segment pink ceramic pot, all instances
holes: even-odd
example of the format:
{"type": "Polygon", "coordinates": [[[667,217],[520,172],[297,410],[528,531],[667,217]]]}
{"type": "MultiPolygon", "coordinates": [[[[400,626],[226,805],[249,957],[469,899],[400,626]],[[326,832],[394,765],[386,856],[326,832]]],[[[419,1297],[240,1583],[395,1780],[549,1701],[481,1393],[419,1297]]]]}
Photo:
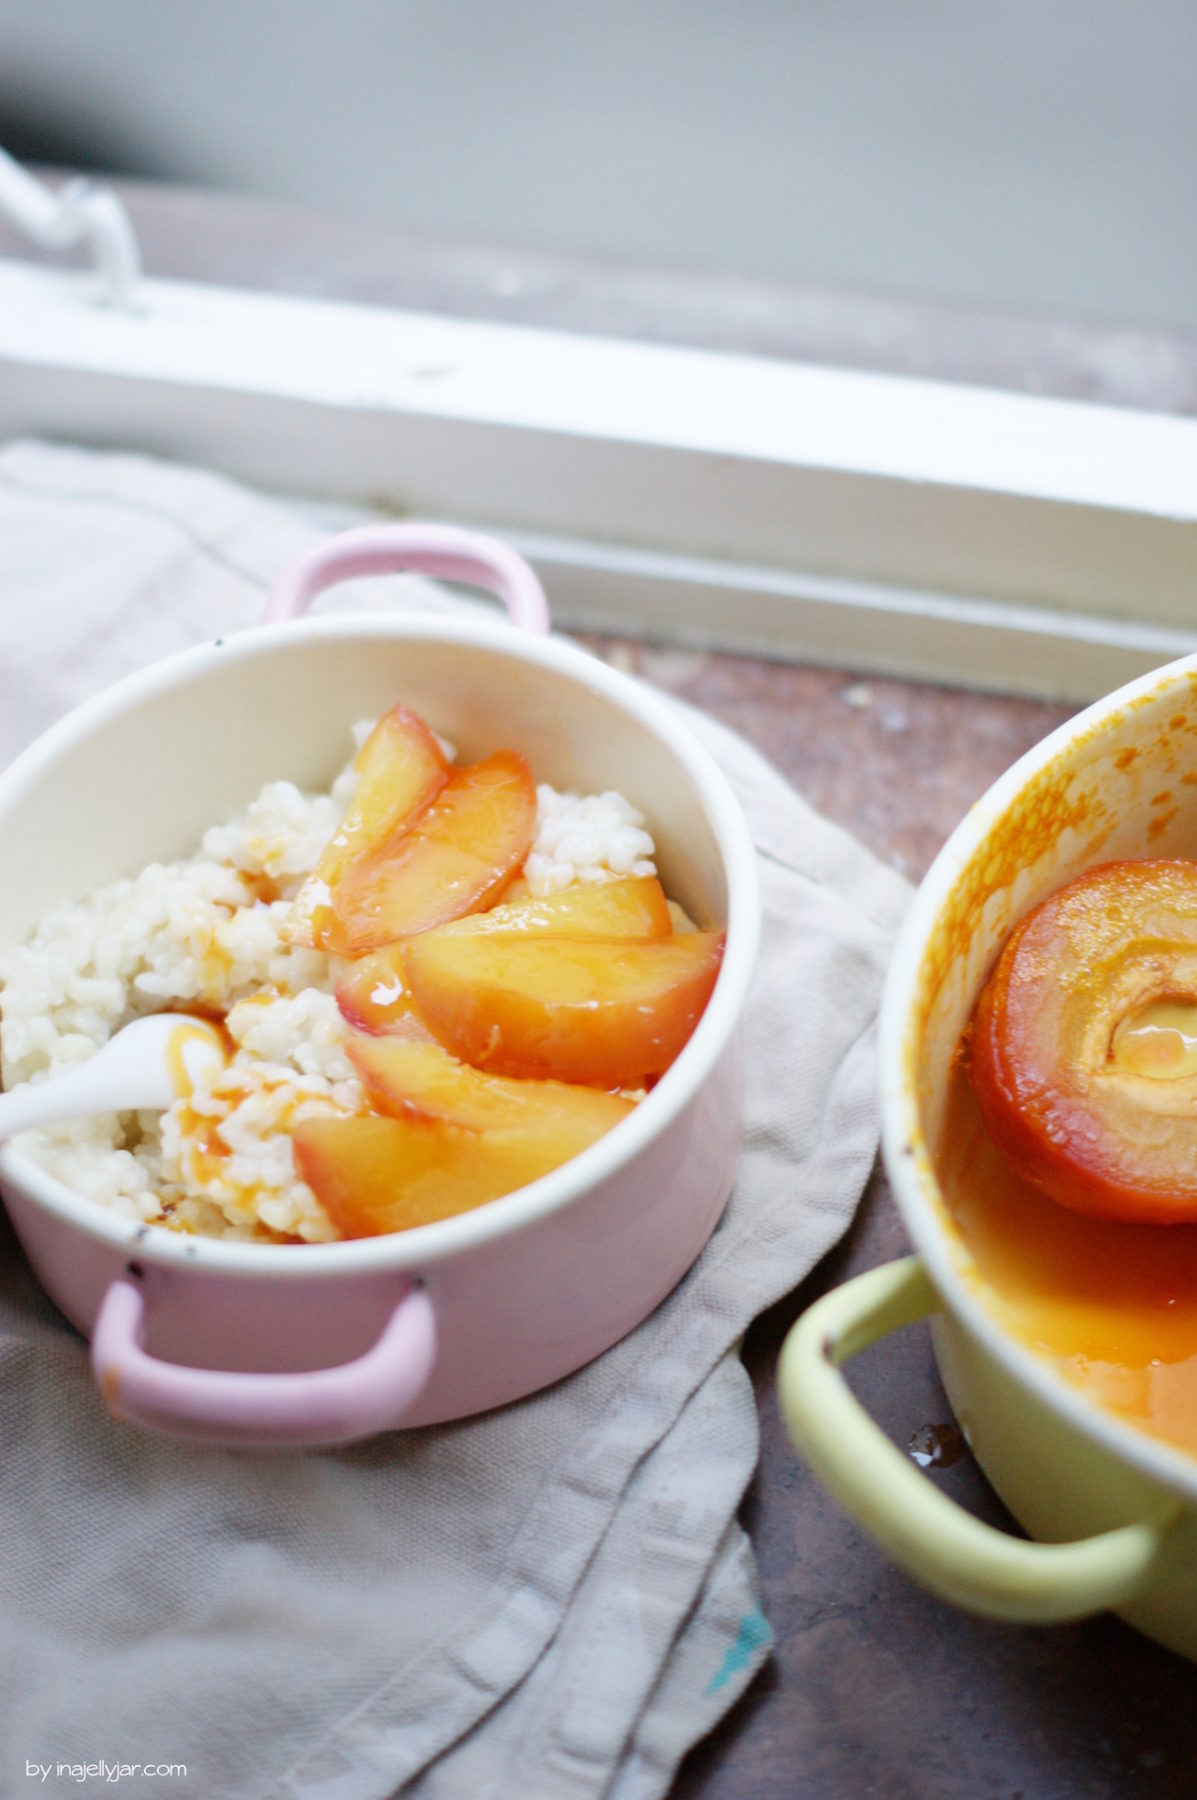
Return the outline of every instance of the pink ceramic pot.
{"type": "Polygon", "coordinates": [[[758,941],[759,907],[754,850],[741,811],[722,773],[662,699],[577,649],[548,637],[542,595],[528,567],[496,541],[442,528],[403,526],[349,534],[307,559],[277,590],[267,618],[284,621],[333,580],[385,569],[412,568],[478,584],[501,596],[516,622],[340,616],[279,622],[195,648],[117,684],[48,731],[0,777],[0,938],[20,939],[49,907],[148,864],[189,854],[206,827],[240,810],[269,778],[321,789],[344,760],[350,724],[404,699],[471,759],[502,745],[522,751],[537,777],[561,788],[622,790],[649,816],[664,885],[697,919],[727,924],[725,962],[707,1009],[677,1062],[634,1113],[577,1159],[528,1187],[473,1212],[389,1237],[316,1246],[266,1246],[189,1237],[126,1221],[73,1193],[10,1146],[0,1151],[0,1184],[13,1224],[45,1289],[91,1342],[94,1372],[109,1405],[123,1417],[194,1440],[246,1444],[326,1444],[469,1415],[521,1397],[574,1371],[632,1330],[677,1284],[710,1236],[732,1186],[744,1127],[741,1019],[758,941]]]}

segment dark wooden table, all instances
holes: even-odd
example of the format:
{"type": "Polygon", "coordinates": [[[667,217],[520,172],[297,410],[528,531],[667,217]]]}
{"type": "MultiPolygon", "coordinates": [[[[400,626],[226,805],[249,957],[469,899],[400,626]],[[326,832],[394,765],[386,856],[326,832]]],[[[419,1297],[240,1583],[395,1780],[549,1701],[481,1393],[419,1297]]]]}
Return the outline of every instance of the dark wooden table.
{"type": "MultiPolygon", "coordinates": [[[[772,1662],[720,1728],[688,1757],[674,1788],[677,1800],[1045,1800],[1169,1799],[1197,1793],[1197,1671],[1110,1618],[1044,1631],[979,1622],[923,1594],[867,1542],[798,1462],[779,1423],[773,1381],[780,1342],[797,1313],[830,1286],[908,1249],[882,1171],[875,1171],[851,1231],[801,1288],[753,1325],[743,1349],[760,1405],[762,1458],[742,1512],[759,1558],[766,1613],[778,1637],[772,1662]]],[[[1197,411],[1197,344],[1151,334],[998,317],[935,306],[406,237],[382,228],[209,195],[133,185],[124,188],[151,273],[865,367],[1174,411],[1197,411]]],[[[1022,752],[1067,715],[1048,705],[725,655],[704,655],[624,641],[590,640],[595,648],[709,710],[753,740],[813,803],[914,880],[968,806],[1022,752]]],[[[925,1327],[912,1327],[854,1365],[853,1385],[898,1444],[950,1421],[925,1327]]],[[[1011,1525],[967,1453],[930,1476],[984,1519],[1011,1525]]]]}

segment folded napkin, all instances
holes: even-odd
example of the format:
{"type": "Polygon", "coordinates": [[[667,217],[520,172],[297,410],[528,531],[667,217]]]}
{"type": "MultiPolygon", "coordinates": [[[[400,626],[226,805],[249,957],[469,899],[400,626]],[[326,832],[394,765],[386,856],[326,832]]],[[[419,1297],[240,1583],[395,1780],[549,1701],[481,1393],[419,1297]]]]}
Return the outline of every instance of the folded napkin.
{"type": "MultiPolygon", "coordinates": [[[[186,1765],[186,1776],[122,1775],[120,1793],[193,1794],[212,1800],[372,1800],[388,1796],[646,1800],[666,1793],[682,1755],[724,1714],[767,1657],[771,1638],[737,1509],[757,1456],[756,1412],[737,1343],[752,1318],[800,1281],[848,1225],[877,1143],[873,1035],[882,972],[908,892],[903,882],[810,809],[746,742],[697,712],[681,709],[738,791],[759,852],[765,915],[761,962],[747,1010],[748,1132],[740,1174],[726,1214],[690,1275],[637,1331],[572,1379],[491,1415],[324,1453],[235,1453],[180,1445],[112,1421],[93,1390],[85,1344],[40,1292],[6,1226],[0,1269],[0,1792],[75,1790],[80,1763],[186,1765]]],[[[272,580],[316,535],[299,516],[210,474],[129,457],[19,442],[0,451],[0,750],[6,759],[73,703],[138,665],[256,621],[272,580]]],[[[329,609],[470,605],[413,576],[341,588],[329,609]]]]}

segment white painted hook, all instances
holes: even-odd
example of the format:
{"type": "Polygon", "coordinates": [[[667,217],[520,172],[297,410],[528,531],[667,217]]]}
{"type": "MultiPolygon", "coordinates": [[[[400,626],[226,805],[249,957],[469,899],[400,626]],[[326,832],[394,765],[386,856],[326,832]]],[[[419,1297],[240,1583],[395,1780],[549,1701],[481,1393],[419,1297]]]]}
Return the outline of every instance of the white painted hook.
{"type": "Polygon", "coordinates": [[[95,186],[89,179],[75,179],[56,192],[45,187],[4,151],[0,149],[0,212],[28,237],[46,249],[62,249],[84,240],[89,244],[102,281],[106,303],[120,310],[133,310],[135,290],[142,268],[136,236],[123,204],[110,190],[95,186]]]}

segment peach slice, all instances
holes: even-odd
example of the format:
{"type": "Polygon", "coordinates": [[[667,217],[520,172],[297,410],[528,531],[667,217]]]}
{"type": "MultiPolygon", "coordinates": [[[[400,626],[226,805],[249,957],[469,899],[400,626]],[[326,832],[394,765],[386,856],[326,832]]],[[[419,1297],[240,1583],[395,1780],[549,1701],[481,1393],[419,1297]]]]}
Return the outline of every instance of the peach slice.
{"type": "Polygon", "coordinates": [[[989,1134],[1020,1174],[1062,1206],[1097,1217],[1140,1222],[1197,1221],[1197,861],[1147,859],[1098,865],[1034,908],[1008,941],[978,1001],[969,1046],[969,1073],[989,1134]]]}
{"type": "Polygon", "coordinates": [[[409,941],[399,951],[405,983],[417,1009],[434,1036],[463,1061],[510,1076],[551,1079],[604,1088],[630,1086],[669,1067],[689,1037],[708,1000],[719,971],[725,934],[696,932],[654,941],[585,941],[505,932],[458,934],[437,931],[409,941]]]}
{"type": "MultiPolygon", "coordinates": [[[[655,939],[672,933],[670,906],[656,877],[619,879],[600,883],[579,883],[541,899],[527,895],[516,902],[503,901],[485,912],[471,913],[440,928],[444,933],[470,935],[500,931],[571,937],[655,939]]],[[[336,991],[342,1014],[354,1028],[372,1033],[409,1032],[412,1009],[402,976],[401,947],[396,943],[360,960],[342,977],[336,991]]]]}
{"type": "Polygon", "coordinates": [[[336,997],[342,1016],[355,1031],[381,1035],[396,1033],[405,1037],[415,1034],[430,1038],[407,993],[398,959],[399,945],[392,945],[355,960],[337,984],[336,997]]]}
{"type": "Polygon", "coordinates": [[[484,905],[501,891],[524,861],[530,847],[536,814],[536,789],[525,760],[513,751],[499,751],[474,766],[452,772],[437,796],[409,828],[402,827],[391,838],[344,870],[332,894],[333,919],[325,946],[341,954],[356,955],[441,924],[484,905]]]}
{"type": "Polygon", "coordinates": [[[670,936],[673,929],[669,905],[657,877],[622,877],[595,882],[576,881],[568,887],[541,897],[528,894],[509,901],[505,899],[485,912],[475,912],[442,927],[446,933],[467,934],[494,932],[526,933],[570,938],[655,939],[670,936]]]}
{"type": "Polygon", "coordinates": [[[292,1138],[296,1167],[345,1237],[360,1238],[407,1229],[465,1212],[526,1185],[572,1158],[602,1133],[591,1125],[558,1121],[550,1128],[475,1132],[438,1120],[359,1116],[308,1118],[295,1127],[292,1138]]]}
{"type": "Polygon", "coordinates": [[[447,783],[451,769],[434,734],[418,715],[398,704],[380,719],[354,759],[359,779],[354,797],[342,820],[295,899],[283,933],[293,943],[330,948],[329,932],[336,930],[331,900],[334,890],[351,864],[406,828],[447,783]]]}
{"type": "Polygon", "coordinates": [[[592,1123],[597,1134],[607,1130],[634,1109],[632,1102],[609,1092],[557,1082],[513,1079],[478,1070],[457,1060],[435,1042],[392,1037],[378,1038],[354,1035],[347,1048],[373,1108],[397,1117],[430,1117],[477,1131],[575,1122],[582,1127],[592,1123]]]}

